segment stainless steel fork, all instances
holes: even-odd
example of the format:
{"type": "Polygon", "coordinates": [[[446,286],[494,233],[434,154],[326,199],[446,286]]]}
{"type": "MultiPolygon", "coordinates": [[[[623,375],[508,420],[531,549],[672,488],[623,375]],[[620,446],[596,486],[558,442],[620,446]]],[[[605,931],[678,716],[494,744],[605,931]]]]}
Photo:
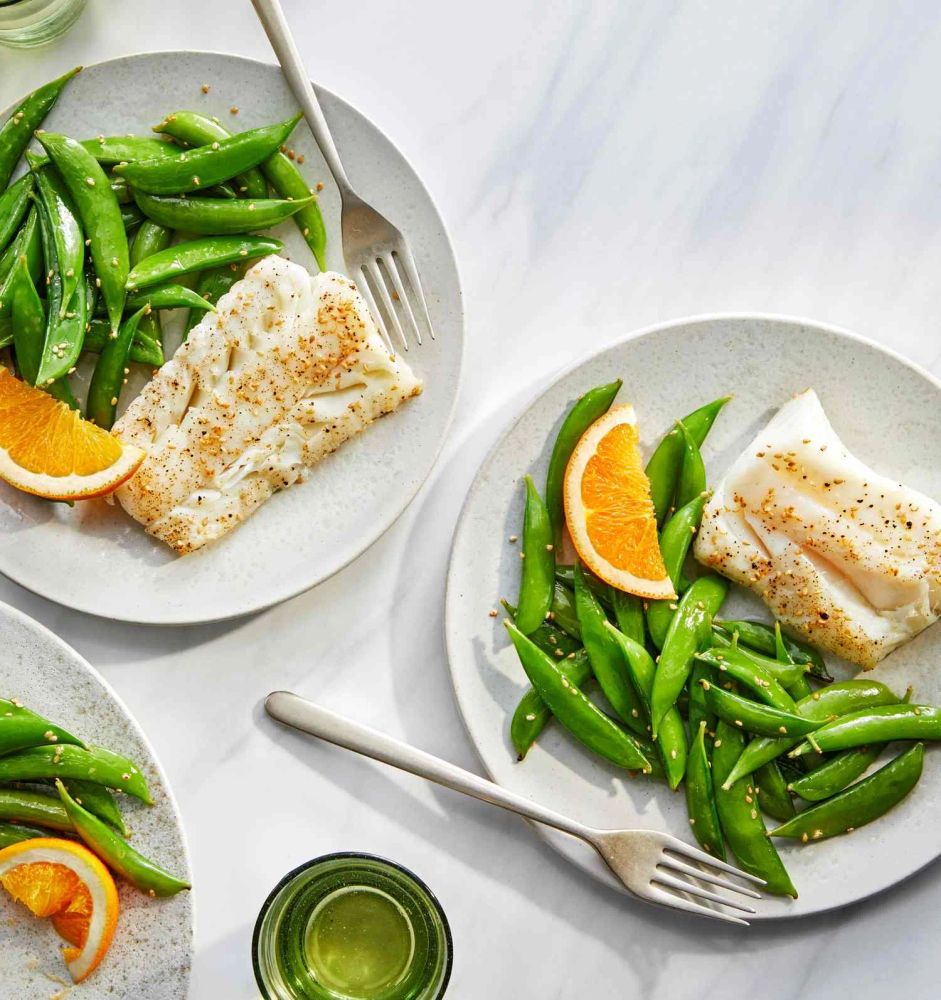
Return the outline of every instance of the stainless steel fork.
{"type": "Polygon", "coordinates": [[[348,275],[353,279],[364,298],[390,350],[394,351],[390,328],[407,351],[410,332],[418,344],[422,345],[422,329],[419,318],[432,338],[434,334],[418,271],[412,253],[402,233],[383,216],[355,193],[350,184],[320,105],[303,65],[280,4],[279,0],[251,0],[293,93],[300,106],[339,189],[341,200],[341,225],[343,252],[348,275]]]}
{"type": "Polygon", "coordinates": [[[761,894],[724,876],[723,872],[762,886],[762,881],[667,834],[649,830],[601,830],[587,827],[476,775],[389,736],[342,717],[292,693],[281,691],[269,694],[264,707],[271,717],[296,729],[500,807],[579,838],[592,846],[631,893],[649,902],[734,923],[748,924],[738,913],[755,914],[753,907],[696,883],[705,883],[738,895],[759,899],[761,894]]]}

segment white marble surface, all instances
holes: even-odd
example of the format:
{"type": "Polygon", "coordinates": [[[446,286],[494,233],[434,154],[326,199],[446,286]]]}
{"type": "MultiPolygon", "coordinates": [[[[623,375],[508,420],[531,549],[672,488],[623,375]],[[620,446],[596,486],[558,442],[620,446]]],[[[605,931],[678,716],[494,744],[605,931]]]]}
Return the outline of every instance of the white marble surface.
{"type": "MultiPolygon", "coordinates": [[[[413,866],[439,894],[454,927],[456,960],[450,996],[464,998],[821,998],[937,995],[941,866],[851,911],[739,933],[634,906],[579,876],[513,818],[276,729],[260,715],[260,698],[273,687],[290,687],[469,767],[478,766],[453,705],[442,637],[443,584],[451,532],[472,473],[502,425],[561,365],[644,324],[685,314],[730,309],[802,314],[848,327],[895,348],[941,375],[937,320],[941,234],[941,12],[933,0],[764,0],[449,3],[364,0],[348,6],[285,0],[311,74],[371,116],[410,157],[436,197],[456,243],[468,304],[468,349],[458,417],[434,477],[396,527],[353,566],[311,594],[237,624],[170,631],[112,625],[63,610],[0,580],[0,594],[74,643],[117,687],[155,744],[178,795],[187,826],[197,879],[198,949],[192,995],[197,1000],[255,997],[248,952],[253,919],[270,886],[290,867],[323,851],[363,848],[413,866]]],[[[270,58],[248,0],[95,0],[67,40],[33,54],[0,50],[0,105],[71,65],[147,49],[196,47],[270,58]]]]}

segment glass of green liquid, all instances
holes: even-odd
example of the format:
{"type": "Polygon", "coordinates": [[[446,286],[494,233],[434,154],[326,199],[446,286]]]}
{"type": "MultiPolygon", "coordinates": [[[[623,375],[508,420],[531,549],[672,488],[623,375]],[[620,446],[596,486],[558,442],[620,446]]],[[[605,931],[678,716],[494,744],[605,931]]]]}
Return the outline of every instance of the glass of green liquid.
{"type": "Polygon", "coordinates": [[[68,30],[81,14],[86,4],[86,0],[0,0],[0,43],[8,46],[25,48],[39,46],[55,39],[68,30]]]}
{"type": "Polygon", "coordinates": [[[436,1000],[443,997],[450,977],[452,957],[450,929],[439,903],[426,885],[411,872],[387,860],[364,854],[342,853],[320,857],[290,872],[269,895],[256,922],[253,940],[253,963],[257,983],[265,1000],[436,1000]]]}

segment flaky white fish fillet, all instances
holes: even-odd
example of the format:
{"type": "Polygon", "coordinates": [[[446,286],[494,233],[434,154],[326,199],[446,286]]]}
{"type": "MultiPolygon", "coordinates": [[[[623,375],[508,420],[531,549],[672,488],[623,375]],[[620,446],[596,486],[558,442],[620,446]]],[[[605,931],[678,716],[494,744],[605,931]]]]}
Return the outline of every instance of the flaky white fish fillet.
{"type": "Polygon", "coordinates": [[[137,474],[117,492],[117,500],[147,531],[184,555],[236,528],[275,492],[303,480],[315,464],[369,424],[421,391],[421,383],[401,359],[391,357],[353,283],[335,272],[310,276],[305,269],[275,255],[256,263],[190,333],[188,339],[131,404],[113,429],[124,441],[143,447],[149,454],[137,474]]]}
{"type": "Polygon", "coordinates": [[[938,619],[941,608],[941,506],[927,496],[878,474],[850,454],[832,428],[814,391],[809,389],[784,405],[732,466],[708,502],[694,551],[698,560],[757,593],[781,621],[815,644],[868,669],[938,619]]]}

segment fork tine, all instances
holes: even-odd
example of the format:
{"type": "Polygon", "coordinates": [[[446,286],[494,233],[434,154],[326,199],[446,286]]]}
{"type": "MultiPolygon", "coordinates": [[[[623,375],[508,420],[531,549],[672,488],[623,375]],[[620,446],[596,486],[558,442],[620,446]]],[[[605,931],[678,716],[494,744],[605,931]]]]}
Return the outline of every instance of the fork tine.
{"type": "Polygon", "coordinates": [[[680,872],[725,889],[756,899],[762,899],[761,894],[753,890],[749,887],[738,884],[709,872],[664,855],[658,864],[673,871],[680,872]]]}
{"type": "Polygon", "coordinates": [[[761,886],[766,884],[764,880],[716,858],[675,838],[671,837],[663,849],[669,851],[687,860],[694,860],[713,868],[723,871],[761,886]]]}
{"type": "Polygon", "coordinates": [[[391,324],[401,340],[404,350],[408,352],[408,340],[403,330],[386,285],[385,280],[375,260],[369,260],[363,266],[364,272],[371,278],[373,283],[391,324]]]}
{"type": "Polygon", "coordinates": [[[724,905],[741,912],[752,914],[756,912],[752,907],[727,898],[719,894],[680,879],[666,873],[660,872],[652,880],[653,884],[665,885],[691,895],[724,905]]]}
{"type": "Polygon", "coordinates": [[[362,269],[362,279],[356,282],[357,287],[366,302],[373,319],[383,339],[393,358],[394,358],[396,353],[390,337],[387,331],[370,289],[365,271],[362,269]]]}
{"type": "Polygon", "coordinates": [[[662,905],[694,914],[749,927],[748,921],[737,916],[707,906],[703,904],[684,899],[658,886],[653,886],[648,898],[662,905]]]}
{"type": "Polygon", "coordinates": [[[393,255],[388,252],[380,258],[393,283],[396,292],[410,321],[415,334],[418,345],[422,347],[422,334],[412,309],[409,297],[406,292],[393,255]]]}
{"type": "Polygon", "coordinates": [[[400,258],[407,278],[421,306],[428,329],[432,339],[436,339],[417,268],[408,245],[402,241],[399,247],[394,251],[394,255],[400,258]]]}

